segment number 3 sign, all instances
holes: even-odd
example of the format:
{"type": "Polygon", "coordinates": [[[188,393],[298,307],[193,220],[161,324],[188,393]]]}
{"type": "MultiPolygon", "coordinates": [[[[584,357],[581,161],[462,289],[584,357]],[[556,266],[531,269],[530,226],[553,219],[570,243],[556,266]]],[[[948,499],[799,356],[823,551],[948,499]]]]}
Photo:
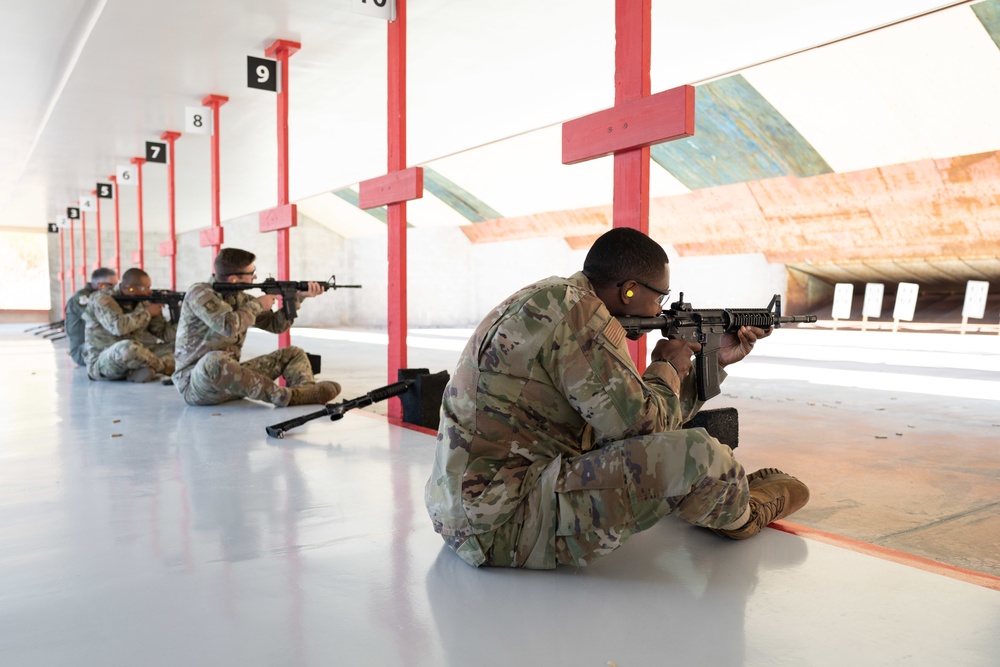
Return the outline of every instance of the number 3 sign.
{"type": "Polygon", "coordinates": [[[213,133],[212,122],[213,117],[211,109],[206,107],[190,107],[185,107],[185,127],[187,133],[206,134],[210,135],[213,133]]]}

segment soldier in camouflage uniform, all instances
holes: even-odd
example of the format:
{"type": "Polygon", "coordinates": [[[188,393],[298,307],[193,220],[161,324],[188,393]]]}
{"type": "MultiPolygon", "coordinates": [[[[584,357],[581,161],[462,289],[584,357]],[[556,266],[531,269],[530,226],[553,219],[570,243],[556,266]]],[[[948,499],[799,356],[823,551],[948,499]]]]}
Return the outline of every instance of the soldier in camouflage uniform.
{"type": "MultiPolygon", "coordinates": [[[[669,290],[669,265],[661,247],[642,233],[622,227],[599,237],[585,259],[584,270],[568,278],[552,277],[517,291],[483,320],[471,338],[444,393],[434,466],[424,496],[435,530],[469,564],[547,569],[560,564],[585,565],[617,548],[633,534],[645,530],[669,513],[737,540],[750,537],[772,521],[792,513],[806,503],[809,491],[800,481],[773,468],[747,475],[730,450],[702,429],[679,429],[698,409],[691,357],[701,346],[678,340],[660,340],[653,349],[649,368],[640,376],[628,352],[625,332],[614,316],[655,316],[661,311],[669,290]]],[[[741,360],[768,331],[746,326],[725,340],[718,356],[721,367],[741,360]]]]}
{"type": "MultiPolygon", "coordinates": [[[[247,331],[252,326],[274,333],[286,332],[293,323],[281,312],[271,312],[276,296],[266,294],[255,298],[239,290],[222,294],[215,291],[210,283],[197,283],[188,290],[182,305],[175,350],[177,365],[172,381],[189,405],[212,405],[244,397],[268,402],[278,407],[312,403],[321,404],[329,402],[340,392],[340,384],[333,382],[316,382],[307,356],[301,348],[290,346],[241,363],[240,358],[247,331]],[[281,375],[288,385],[284,388],[273,381],[281,375]]],[[[214,263],[216,281],[251,284],[256,276],[254,267],[255,255],[235,247],[220,250],[214,263]]],[[[309,291],[299,292],[296,307],[303,299],[319,295],[323,291],[318,283],[309,283],[309,291]]]]}
{"type": "Polygon", "coordinates": [[[118,287],[106,288],[92,294],[83,316],[85,324],[85,358],[89,379],[94,380],[128,380],[134,382],[148,382],[158,374],[170,375],[175,368],[172,353],[176,324],[168,322],[162,315],[162,305],[143,301],[119,303],[115,298],[121,296],[139,297],[148,296],[151,291],[151,280],[147,273],[137,267],[125,271],[118,287]],[[149,335],[158,343],[151,345],[149,335]]]}
{"type": "Polygon", "coordinates": [[[118,281],[117,274],[113,269],[105,268],[99,268],[94,270],[88,283],[70,297],[66,303],[65,312],[65,329],[69,342],[69,355],[78,366],[85,366],[84,352],[85,334],[85,324],[82,318],[90,297],[93,293],[106,287],[111,289],[118,281]]]}

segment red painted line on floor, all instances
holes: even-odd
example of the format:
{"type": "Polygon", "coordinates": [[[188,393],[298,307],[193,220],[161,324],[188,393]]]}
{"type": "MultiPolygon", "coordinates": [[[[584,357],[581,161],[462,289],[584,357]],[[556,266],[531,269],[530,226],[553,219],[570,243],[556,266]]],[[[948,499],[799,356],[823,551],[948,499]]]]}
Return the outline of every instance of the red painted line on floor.
{"type": "Polygon", "coordinates": [[[886,560],[995,590],[1000,591],[1000,577],[988,574],[965,569],[915,555],[849,538],[801,525],[778,520],[769,525],[773,528],[788,533],[886,560]]]}
{"type": "MultiPolygon", "coordinates": [[[[1000,577],[970,570],[893,549],[872,544],[798,524],[782,521],[770,523],[770,527],[793,535],[829,544],[853,551],[962,581],[994,590],[1000,591],[1000,577]]],[[[360,411],[364,415],[382,419],[393,425],[402,427],[432,436],[437,436],[437,431],[375,413],[360,411]]]]}

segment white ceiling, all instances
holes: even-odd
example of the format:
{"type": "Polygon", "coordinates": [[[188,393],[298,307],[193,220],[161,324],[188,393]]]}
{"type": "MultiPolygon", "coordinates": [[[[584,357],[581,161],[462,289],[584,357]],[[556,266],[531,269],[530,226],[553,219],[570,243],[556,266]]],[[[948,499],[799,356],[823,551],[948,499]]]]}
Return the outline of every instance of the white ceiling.
{"type": "MultiPolygon", "coordinates": [[[[293,39],[304,45],[289,61],[291,196],[305,212],[350,235],[376,230],[382,223],[327,193],[385,173],[386,23],[351,13],[351,0],[37,0],[7,1],[0,8],[10,66],[0,118],[0,201],[7,226],[44,226],[158,137],[165,130],[183,131],[183,111],[213,93],[231,97],[221,111],[221,210],[225,221],[276,205],[275,96],[246,87],[246,55],[260,56],[275,38],[293,39]]],[[[711,2],[653,0],[652,91],[740,72],[792,122],[837,171],[1000,148],[1000,54],[965,3],[918,0],[718,0],[711,2]],[[948,6],[955,8],[815,50],[808,49],[948,6]]],[[[559,123],[612,105],[614,66],[614,2],[610,0],[411,0],[409,7],[408,163],[429,165],[506,216],[608,203],[611,197],[611,160],[561,166],[559,123]]],[[[177,141],[177,231],[207,227],[210,222],[210,138],[186,134],[177,141]]],[[[144,166],[144,215],[146,230],[166,230],[166,167],[144,166]]],[[[413,225],[461,224],[466,221],[429,194],[408,208],[413,225]]],[[[653,169],[653,196],[687,191],[663,170],[653,169]]],[[[137,215],[134,188],[121,192],[122,225],[134,225],[137,215]]]]}

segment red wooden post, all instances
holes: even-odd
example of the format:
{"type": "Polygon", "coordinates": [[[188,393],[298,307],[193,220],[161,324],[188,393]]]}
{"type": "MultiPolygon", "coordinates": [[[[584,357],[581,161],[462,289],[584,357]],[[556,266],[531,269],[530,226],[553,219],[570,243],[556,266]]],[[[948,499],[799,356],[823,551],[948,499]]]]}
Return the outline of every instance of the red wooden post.
{"type": "Polygon", "coordinates": [[[59,229],[60,264],[59,280],[60,284],[61,305],[62,319],[65,320],[66,312],[65,306],[67,301],[65,279],[65,261],[64,238],[63,229],[59,229]]]}
{"type": "Polygon", "coordinates": [[[87,262],[86,213],[81,207],[80,211],[81,227],[81,246],[82,264],[80,268],[80,273],[83,278],[82,284],[87,282],[87,262]]]}
{"type": "Polygon", "coordinates": [[[220,194],[220,107],[230,99],[226,96],[212,94],[205,97],[201,104],[213,110],[213,120],[211,144],[211,176],[212,198],[212,227],[208,230],[203,230],[200,234],[200,246],[205,247],[212,247],[211,258],[214,265],[214,260],[224,240],[224,235],[221,223],[220,194]]]}
{"type": "Polygon", "coordinates": [[[161,134],[160,138],[168,142],[168,163],[167,167],[168,183],[167,195],[168,199],[168,240],[160,244],[160,255],[169,257],[170,290],[176,290],[176,242],[175,219],[175,156],[174,149],[175,141],[182,135],[178,132],[166,131],[161,134]]]}
{"type": "MultiPolygon", "coordinates": [[[[563,163],[568,164],[614,153],[614,184],[613,227],[629,227],[648,234],[649,204],[649,145],[694,134],[694,87],[684,86],[650,96],[651,0],[616,0],[615,104],[613,108],[565,123],[563,127],[563,163]]],[[[636,342],[628,341],[630,352],[639,372],[645,370],[646,342],[645,337],[636,342]]]]}
{"type": "MultiPolygon", "coordinates": [[[[360,183],[359,204],[363,209],[383,205],[388,205],[388,379],[390,383],[398,381],[398,370],[407,367],[407,343],[406,200],[422,197],[423,172],[421,168],[406,169],[406,0],[397,0],[396,20],[388,24],[388,44],[387,157],[388,175],[360,183]]],[[[398,398],[392,398],[388,407],[389,417],[402,419],[402,405],[398,398]]]]}
{"type": "Polygon", "coordinates": [[[136,165],[137,175],[138,226],[138,238],[137,249],[133,256],[133,264],[144,270],[144,229],[143,206],[143,190],[142,167],[146,160],[140,157],[135,157],[130,160],[131,163],[136,165]]]}
{"type": "Polygon", "coordinates": [[[119,191],[116,175],[112,175],[108,177],[112,184],[115,218],[114,228],[115,252],[113,267],[116,272],[120,275],[122,271],[120,257],[120,220],[119,191]]]}
{"type": "Polygon", "coordinates": [[[95,270],[101,267],[103,262],[101,232],[101,199],[96,195],[98,194],[97,190],[94,190],[90,193],[95,196],[96,208],[96,249],[97,259],[93,267],[95,270]]]}
{"type": "Polygon", "coordinates": [[[75,280],[76,269],[75,258],[75,237],[73,223],[73,219],[69,219],[68,221],[70,232],[70,244],[71,266],[70,274],[71,282],[71,289],[72,293],[76,293],[75,280]]]}
{"type": "MultiPolygon", "coordinates": [[[[274,58],[278,61],[280,88],[277,93],[277,170],[278,208],[261,213],[260,224],[260,232],[274,230],[277,238],[277,280],[290,280],[289,230],[297,225],[297,216],[295,206],[289,204],[290,195],[289,184],[288,106],[289,96],[289,75],[288,58],[302,48],[300,43],[286,40],[277,40],[265,49],[265,56],[274,58]]],[[[279,348],[287,347],[290,343],[290,332],[287,331],[278,335],[279,348]]]]}

